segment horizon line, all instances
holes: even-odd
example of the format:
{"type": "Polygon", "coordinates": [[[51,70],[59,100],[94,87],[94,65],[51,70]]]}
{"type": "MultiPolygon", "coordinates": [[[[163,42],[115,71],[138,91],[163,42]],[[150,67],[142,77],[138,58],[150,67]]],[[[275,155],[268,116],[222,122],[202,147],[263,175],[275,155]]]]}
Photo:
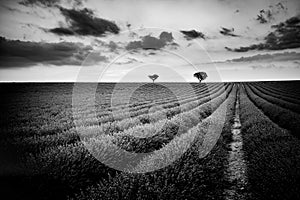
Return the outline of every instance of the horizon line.
{"type": "MultiPolygon", "coordinates": [[[[0,85],[2,83],[153,83],[153,82],[140,82],[142,81],[134,82],[101,82],[83,81],[0,81],[0,85]]],[[[300,78],[299,80],[293,79],[283,79],[279,80],[251,80],[233,81],[210,81],[200,82],[203,83],[233,83],[250,82],[268,82],[293,81],[300,81],[300,78]]],[[[196,81],[187,82],[189,81],[184,82],[162,81],[160,82],[154,82],[155,85],[155,83],[200,83],[196,81]]]]}

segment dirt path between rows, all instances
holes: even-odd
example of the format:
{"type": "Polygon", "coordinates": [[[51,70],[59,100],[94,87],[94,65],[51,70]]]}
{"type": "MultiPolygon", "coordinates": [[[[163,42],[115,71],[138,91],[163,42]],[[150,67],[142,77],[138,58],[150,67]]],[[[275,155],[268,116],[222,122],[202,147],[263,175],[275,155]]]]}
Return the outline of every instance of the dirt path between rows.
{"type": "Polygon", "coordinates": [[[226,199],[229,200],[237,199],[241,200],[245,199],[245,195],[244,195],[247,184],[247,176],[246,172],[247,168],[246,162],[244,158],[243,145],[243,141],[241,133],[240,110],[240,99],[239,95],[240,93],[239,89],[238,89],[235,107],[234,123],[232,125],[231,129],[232,137],[232,141],[229,145],[229,153],[227,170],[225,175],[230,183],[231,183],[231,187],[225,191],[226,199]]]}

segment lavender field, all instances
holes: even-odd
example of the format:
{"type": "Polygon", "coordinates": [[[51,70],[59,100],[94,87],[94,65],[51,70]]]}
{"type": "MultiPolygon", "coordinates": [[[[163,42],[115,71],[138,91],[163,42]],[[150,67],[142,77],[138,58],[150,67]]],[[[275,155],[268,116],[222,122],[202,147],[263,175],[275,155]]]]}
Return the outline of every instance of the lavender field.
{"type": "MultiPolygon", "coordinates": [[[[122,99],[112,101],[112,96],[117,84],[109,83],[98,84],[95,107],[97,117],[89,119],[87,114],[84,123],[80,124],[80,130],[97,138],[99,133],[104,133],[111,142],[130,152],[154,152],[150,156],[146,156],[133,165],[134,169],[148,170],[153,162],[159,166],[171,159],[167,149],[173,149],[193,137],[193,143],[181,157],[167,166],[155,171],[146,173],[135,173],[123,172],[112,168],[97,160],[86,148],[85,144],[96,145],[95,140],[82,140],[77,131],[74,120],[78,120],[72,109],[73,83],[1,83],[1,119],[0,123],[1,189],[12,199],[28,198],[35,199],[233,199],[237,198],[242,199],[299,199],[300,147],[299,137],[300,125],[300,83],[296,81],[288,82],[219,83],[197,84],[190,84],[191,91],[180,92],[186,83],[147,84],[137,83],[118,84],[118,94],[127,93],[131,87],[139,88],[132,93],[129,103],[123,104],[122,99]],[[225,120],[220,137],[209,154],[201,158],[199,149],[203,143],[204,136],[214,129],[214,123],[218,122],[221,111],[225,112],[225,120]],[[122,114],[125,109],[130,113],[130,117],[122,114]],[[136,137],[142,134],[145,138],[136,137]],[[179,126],[185,127],[179,131],[179,126]],[[179,93],[174,96],[174,91],[179,93]]],[[[82,108],[81,112],[91,112],[82,108]]],[[[89,83],[81,83],[88,87],[89,83]]]]}

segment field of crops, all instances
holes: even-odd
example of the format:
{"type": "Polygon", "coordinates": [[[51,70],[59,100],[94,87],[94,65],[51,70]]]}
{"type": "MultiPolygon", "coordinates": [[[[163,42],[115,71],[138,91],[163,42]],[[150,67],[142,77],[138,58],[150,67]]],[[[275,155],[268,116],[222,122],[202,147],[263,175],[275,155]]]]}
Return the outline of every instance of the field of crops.
{"type": "MultiPolygon", "coordinates": [[[[160,84],[124,83],[120,84],[104,83],[99,84],[95,94],[95,105],[91,106],[88,99],[74,109],[73,83],[0,83],[1,100],[0,131],[0,188],[11,199],[150,199],[300,199],[300,81],[286,82],[220,83],[168,83],[160,84]],[[144,153],[153,152],[137,159],[129,165],[130,170],[126,172],[112,168],[95,158],[96,153],[108,161],[125,159],[126,155],[120,154],[116,155],[111,153],[115,145],[129,152],[144,153]],[[205,151],[207,140],[216,143],[210,151],[205,151]],[[221,127],[221,136],[215,138],[218,127],[221,127]],[[129,102],[120,97],[130,94],[129,102]],[[183,155],[177,158],[175,152],[183,151],[183,155]],[[162,166],[153,172],[151,169],[162,166]],[[148,173],[130,173],[134,171],[148,173]]],[[[82,83],[82,96],[89,93],[91,87],[90,83],[82,83]]]]}

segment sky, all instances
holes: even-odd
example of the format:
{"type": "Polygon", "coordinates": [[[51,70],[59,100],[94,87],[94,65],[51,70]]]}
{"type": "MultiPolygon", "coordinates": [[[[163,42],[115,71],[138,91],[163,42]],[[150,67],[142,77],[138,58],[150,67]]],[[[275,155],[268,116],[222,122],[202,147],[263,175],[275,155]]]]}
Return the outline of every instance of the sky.
{"type": "Polygon", "coordinates": [[[159,74],[158,82],[198,81],[193,76],[194,72],[203,71],[208,74],[206,82],[225,81],[300,80],[300,0],[144,0],[1,0],[0,5],[0,82],[72,82],[76,81],[125,82],[146,82],[151,81],[147,75],[159,74]]]}

